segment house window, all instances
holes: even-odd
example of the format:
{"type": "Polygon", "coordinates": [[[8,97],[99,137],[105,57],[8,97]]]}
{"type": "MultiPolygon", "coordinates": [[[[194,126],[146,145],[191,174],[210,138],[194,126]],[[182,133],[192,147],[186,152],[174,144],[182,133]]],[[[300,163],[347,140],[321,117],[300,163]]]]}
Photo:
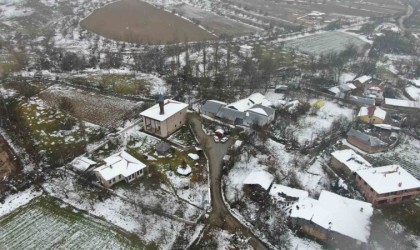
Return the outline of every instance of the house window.
{"type": "Polygon", "coordinates": [[[115,178],[114,179],[113,177],[112,182],[115,182],[115,178]]]}
{"type": "Polygon", "coordinates": [[[140,170],[141,175],[143,172],[143,170],[140,170]]]}
{"type": "Polygon", "coordinates": [[[181,124],[182,122],[183,121],[178,122],[181,124]]]}
{"type": "Polygon", "coordinates": [[[387,202],[386,198],[385,200],[380,200],[379,199],[378,204],[382,204],[387,203],[387,202]]]}
{"type": "Polygon", "coordinates": [[[177,126],[178,125],[175,125],[175,129],[177,126]]]}

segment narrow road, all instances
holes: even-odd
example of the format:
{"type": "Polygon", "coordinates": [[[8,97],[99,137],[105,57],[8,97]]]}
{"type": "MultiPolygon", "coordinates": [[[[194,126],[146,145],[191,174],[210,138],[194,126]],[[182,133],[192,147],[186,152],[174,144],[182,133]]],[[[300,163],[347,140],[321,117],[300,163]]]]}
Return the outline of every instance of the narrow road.
{"type": "Polygon", "coordinates": [[[401,31],[401,34],[404,35],[405,33],[406,28],[405,28],[404,24],[404,20],[412,15],[414,11],[413,7],[409,4],[407,6],[407,10],[405,15],[401,16],[398,21],[401,31]]]}
{"type": "Polygon", "coordinates": [[[204,148],[206,154],[209,159],[210,179],[211,203],[212,209],[209,218],[209,223],[214,226],[233,232],[240,231],[245,237],[249,238],[249,241],[253,248],[258,250],[263,249],[268,249],[263,242],[262,242],[246,227],[242,224],[231,214],[226,206],[225,206],[222,195],[222,158],[227,152],[229,148],[233,143],[231,139],[225,143],[215,143],[212,137],[205,134],[202,129],[202,124],[198,116],[191,116],[192,127],[200,142],[206,140],[206,145],[204,148]]]}

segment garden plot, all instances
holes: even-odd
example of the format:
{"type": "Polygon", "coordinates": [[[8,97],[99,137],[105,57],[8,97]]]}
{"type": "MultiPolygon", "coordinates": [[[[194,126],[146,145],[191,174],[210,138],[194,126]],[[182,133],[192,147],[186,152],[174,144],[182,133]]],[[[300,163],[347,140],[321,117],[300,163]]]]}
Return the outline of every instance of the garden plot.
{"type": "MultiPolygon", "coordinates": [[[[14,249],[92,249],[135,249],[133,244],[119,229],[114,229],[112,225],[95,218],[86,215],[67,207],[63,207],[53,200],[49,198],[42,197],[35,200],[25,207],[17,210],[7,216],[0,219],[0,248],[13,250],[14,249]]],[[[135,242],[138,246],[141,242],[135,242]]]]}
{"type": "MultiPolygon", "coordinates": [[[[43,184],[43,188],[48,194],[92,215],[100,217],[112,224],[138,236],[146,244],[150,246],[157,246],[162,249],[170,249],[179,236],[183,239],[190,239],[194,233],[195,227],[178,220],[170,219],[164,216],[156,215],[161,212],[168,213],[174,213],[175,216],[189,220],[195,219],[197,214],[202,212],[189,204],[179,202],[171,195],[166,191],[159,188],[159,179],[146,173],[142,178],[136,180],[130,184],[119,183],[115,188],[119,196],[109,196],[99,190],[80,183],[76,179],[72,174],[61,172],[61,178],[54,178],[43,184]],[[151,210],[146,210],[135,203],[155,208],[151,210]]],[[[180,248],[184,249],[186,245],[181,245],[180,248]]]]}
{"type": "Polygon", "coordinates": [[[33,98],[25,103],[21,103],[19,107],[20,115],[26,126],[28,126],[30,135],[33,137],[35,145],[41,154],[45,157],[46,163],[55,166],[82,153],[86,144],[93,142],[99,139],[103,136],[102,129],[98,126],[88,123],[82,121],[78,121],[74,118],[58,110],[47,107],[41,99],[33,98]]]}
{"type": "Polygon", "coordinates": [[[184,146],[196,146],[196,142],[194,136],[191,132],[188,126],[184,126],[176,132],[167,139],[177,144],[184,146]]]}
{"type": "Polygon", "coordinates": [[[113,97],[104,96],[84,91],[69,87],[64,87],[57,85],[55,85],[40,93],[40,96],[48,105],[58,107],[63,98],[71,102],[73,108],[74,116],[106,128],[115,128],[121,125],[125,115],[140,107],[142,103],[135,102],[113,97]]]}
{"type": "Polygon", "coordinates": [[[412,137],[407,135],[403,135],[400,140],[397,146],[393,149],[389,151],[381,153],[368,155],[374,159],[374,165],[378,166],[382,166],[396,164],[400,165],[410,173],[417,178],[420,179],[420,160],[419,156],[420,148],[420,141],[419,141],[412,137]]]}
{"type": "Polygon", "coordinates": [[[260,31],[261,30],[252,26],[241,23],[213,13],[187,4],[178,5],[172,6],[168,9],[174,10],[181,15],[186,17],[194,22],[198,23],[203,26],[212,31],[218,35],[226,35],[241,36],[260,31]]]}
{"type": "MultiPolygon", "coordinates": [[[[339,104],[329,101],[325,101],[325,105],[317,111],[315,115],[307,115],[299,118],[297,125],[291,125],[290,130],[298,141],[300,145],[304,145],[312,142],[318,138],[321,135],[329,131],[336,120],[341,122],[348,121],[352,121],[354,117],[353,116],[354,110],[350,108],[341,106],[339,104]]],[[[318,101],[313,99],[310,103],[313,105],[318,101]]]]}
{"type": "Polygon", "coordinates": [[[319,56],[319,55],[328,53],[333,52],[340,52],[346,49],[346,46],[352,44],[356,46],[357,48],[362,49],[367,43],[356,37],[339,31],[332,31],[292,40],[285,41],[285,47],[291,49],[295,49],[307,54],[315,55],[319,56]]]}

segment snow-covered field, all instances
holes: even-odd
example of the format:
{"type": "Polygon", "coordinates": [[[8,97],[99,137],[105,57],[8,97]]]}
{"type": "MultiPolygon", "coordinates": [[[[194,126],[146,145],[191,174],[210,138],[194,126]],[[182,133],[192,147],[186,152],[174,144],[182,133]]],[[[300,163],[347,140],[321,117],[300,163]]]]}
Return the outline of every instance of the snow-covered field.
{"type": "Polygon", "coordinates": [[[24,208],[17,210],[7,217],[0,218],[0,248],[5,249],[53,249],[57,248],[68,249],[126,249],[130,247],[130,241],[112,228],[110,224],[89,216],[84,215],[70,208],[62,208],[52,200],[45,198],[34,200],[34,201],[24,208]]]}
{"type": "Polygon", "coordinates": [[[331,52],[340,52],[344,50],[349,44],[354,44],[357,48],[361,49],[367,43],[356,37],[343,32],[337,31],[331,31],[302,38],[298,39],[290,40],[285,42],[285,47],[292,49],[296,49],[308,54],[317,55],[325,54],[331,52]]]}
{"type": "MultiPolygon", "coordinates": [[[[328,131],[335,120],[343,118],[349,121],[353,121],[353,113],[354,111],[350,108],[342,106],[334,102],[329,101],[325,101],[325,105],[321,109],[317,111],[316,115],[307,115],[300,118],[296,127],[295,125],[294,135],[297,139],[300,144],[303,145],[314,140],[323,132],[328,131]]],[[[310,100],[311,106],[318,101],[316,100],[310,100]]]]}

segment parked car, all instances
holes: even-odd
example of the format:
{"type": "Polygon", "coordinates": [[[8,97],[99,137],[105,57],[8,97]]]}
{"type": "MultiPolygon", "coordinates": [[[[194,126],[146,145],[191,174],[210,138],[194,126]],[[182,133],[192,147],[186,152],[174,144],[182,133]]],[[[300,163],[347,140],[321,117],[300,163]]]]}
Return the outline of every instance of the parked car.
{"type": "Polygon", "coordinates": [[[219,137],[215,135],[213,138],[216,143],[220,141],[219,137]]]}
{"type": "Polygon", "coordinates": [[[228,141],[228,137],[224,137],[220,140],[222,143],[226,143],[224,142],[228,141]]]}

